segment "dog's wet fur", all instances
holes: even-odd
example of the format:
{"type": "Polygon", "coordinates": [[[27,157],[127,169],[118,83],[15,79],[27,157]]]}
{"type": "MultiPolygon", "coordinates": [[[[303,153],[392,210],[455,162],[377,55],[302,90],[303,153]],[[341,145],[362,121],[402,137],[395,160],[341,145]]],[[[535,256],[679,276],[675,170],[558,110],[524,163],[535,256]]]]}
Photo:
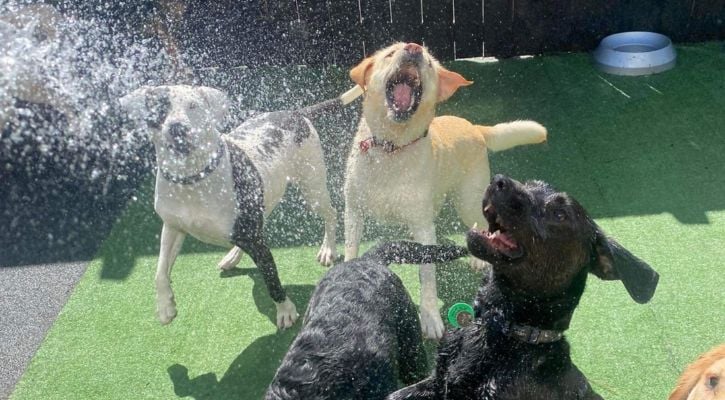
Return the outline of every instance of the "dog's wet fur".
{"type": "Polygon", "coordinates": [[[570,358],[569,345],[565,338],[539,342],[534,336],[524,339],[512,333],[511,324],[562,334],[568,328],[574,311],[584,290],[589,272],[605,280],[621,280],[632,298],[639,303],[646,303],[653,296],[659,274],[612,239],[607,237],[576,200],[541,181],[519,182],[498,174],[487,189],[483,201],[483,212],[489,224],[488,230],[471,229],[467,235],[468,248],[471,254],[488,262],[492,265],[485,277],[474,304],[475,318],[471,325],[447,333],[439,347],[436,366],[432,375],[424,380],[394,393],[389,399],[600,399],[570,358]]]}
{"type": "Polygon", "coordinates": [[[426,375],[426,353],[423,347],[417,311],[401,281],[387,266],[391,263],[425,263],[449,261],[467,255],[467,248],[453,245],[423,245],[412,242],[393,242],[383,244],[367,252],[362,257],[334,266],[325,276],[318,285],[310,300],[301,331],[296,337],[268,389],[266,399],[382,399],[398,387],[397,378],[410,385],[426,375]]]}

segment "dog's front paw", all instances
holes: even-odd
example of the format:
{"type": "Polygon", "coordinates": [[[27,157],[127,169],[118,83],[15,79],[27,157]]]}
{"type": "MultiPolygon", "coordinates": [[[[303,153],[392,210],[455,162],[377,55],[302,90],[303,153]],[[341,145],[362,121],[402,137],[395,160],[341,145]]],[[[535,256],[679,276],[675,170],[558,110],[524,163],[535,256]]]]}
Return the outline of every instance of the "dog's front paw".
{"type": "Polygon", "coordinates": [[[473,256],[470,256],[469,259],[470,268],[474,271],[477,272],[482,272],[489,268],[490,268],[491,264],[483,260],[473,256]]]}
{"type": "Polygon", "coordinates": [[[328,246],[323,244],[320,249],[317,255],[317,260],[321,265],[326,266],[331,266],[334,262],[337,256],[335,246],[328,246]]]}
{"type": "Polygon", "coordinates": [[[441,339],[444,333],[445,328],[438,309],[435,307],[421,305],[420,310],[420,317],[422,332],[425,338],[437,340],[441,339]]]}
{"type": "Polygon", "coordinates": [[[238,247],[235,246],[223,257],[218,264],[218,268],[222,270],[229,270],[235,267],[239,262],[243,255],[242,250],[238,247]]]}
{"type": "Polygon", "coordinates": [[[177,314],[176,305],[173,296],[168,300],[158,300],[156,314],[158,319],[162,325],[166,325],[173,321],[177,314]]]}
{"type": "Polygon", "coordinates": [[[299,316],[297,312],[296,308],[289,298],[286,298],[284,302],[280,303],[275,303],[277,310],[277,327],[280,329],[284,329],[288,328],[292,326],[299,316]]]}

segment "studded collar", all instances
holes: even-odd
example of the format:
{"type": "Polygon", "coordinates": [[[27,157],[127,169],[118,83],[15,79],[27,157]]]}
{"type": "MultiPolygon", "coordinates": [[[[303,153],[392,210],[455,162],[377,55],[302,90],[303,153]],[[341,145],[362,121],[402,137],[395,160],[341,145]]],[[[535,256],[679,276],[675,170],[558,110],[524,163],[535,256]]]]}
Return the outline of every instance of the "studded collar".
{"type": "Polygon", "coordinates": [[[186,176],[179,176],[172,173],[160,166],[159,169],[164,179],[175,184],[188,185],[196,183],[202,180],[215,171],[219,164],[225,153],[225,144],[223,140],[220,140],[218,148],[210,158],[205,168],[201,171],[195,174],[186,176]]]}

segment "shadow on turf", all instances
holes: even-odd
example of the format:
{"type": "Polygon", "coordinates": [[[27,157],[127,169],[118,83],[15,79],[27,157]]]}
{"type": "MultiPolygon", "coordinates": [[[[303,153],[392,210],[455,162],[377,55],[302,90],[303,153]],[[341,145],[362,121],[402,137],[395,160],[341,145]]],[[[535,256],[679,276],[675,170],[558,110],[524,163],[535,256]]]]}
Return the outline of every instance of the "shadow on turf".
{"type": "Polygon", "coordinates": [[[175,394],[180,397],[191,397],[197,400],[242,398],[247,399],[257,399],[262,398],[290,344],[299,329],[299,322],[294,328],[259,338],[243,350],[235,359],[224,374],[221,379],[217,379],[216,374],[211,372],[190,379],[186,367],[179,364],[172,365],[167,370],[174,387],[175,394]]]}
{"type": "MultiPolygon", "coordinates": [[[[267,316],[272,324],[276,324],[276,309],[273,301],[270,297],[267,289],[260,272],[255,268],[240,268],[236,267],[229,270],[220,272],[220,277],[226,279],[241,276],[247,276],[253,280],[252,296],[258,312],[267,316]]],[[[305,309],[315,287],[314,285],[286,285],[282,282],[285,290],[288,296],[296,305],[300,316],[304,314],[305,309]]],[[[295,323],[295,327],[299,325],[295,323]]],[[[296,331],[296,328],[291,328],[296,331]]]]}
{"type": "MultiPolygon", "coordinates": [[[[243,350],[234,360],[220,379],[212,371],[190,379],[187,366],[179,364],[172,364],[167,371],[174,387],[174,393],[179,397],[189,397],[200,400],[243,398],[262,398],[276,371],[301,325],[299,320],[292,328],[259,338],[243,350]]],[[[441,298],[445,304],[442,310],[444,317],[449,306],[457,302],[470,302],[480,282],[481,276],[468,268],[468,262],[465,260],[439,265],[438,281],[441,298]]],[[[275,309],[271,300],[267,294],[264,283],[258,271],[252,268],[234,268],[219,274],[224,278],[235,278],[241,276],[247,276],[254,280],[253,297],[258,310],[265,315],[274,323],[275,309]]],[[[314,288],[311,284],[300,286],[284,286],[288,293],[298,306],[299,314],[303,315],[314,288]]],[[[432,362],[432,356],[436,346],[434,342],[426,341],[426,348],[429,354],[429,362],[432,362]]]]}
{"type": "MultiPolygon", "coordinates": [[[[187,367],[179,364],[171,365],[167,370],[174,387],[175,394],[180,397],[191,397],[197,400],[241,398],[262,398],[290,344],[299,330],[301,321],[298,321],[292,328],[259,338],[243,350],[235,359],[222,377],[218,379],[215,373],[211,372],[190,379],[187,367]]],[[[232,279],[242,276],[250,277],[254,282],[252,296],[258,311],[266,316],[272,324],[276,324],[276,309],[268,293],[261,275],[256,268],[234,268],[220,273],[221,278],[232,279]]],[[[284,285],[288,296],[297,304],[299,315],[304,315],[305,310],[314,289],[314,285],[284,285]]]]}

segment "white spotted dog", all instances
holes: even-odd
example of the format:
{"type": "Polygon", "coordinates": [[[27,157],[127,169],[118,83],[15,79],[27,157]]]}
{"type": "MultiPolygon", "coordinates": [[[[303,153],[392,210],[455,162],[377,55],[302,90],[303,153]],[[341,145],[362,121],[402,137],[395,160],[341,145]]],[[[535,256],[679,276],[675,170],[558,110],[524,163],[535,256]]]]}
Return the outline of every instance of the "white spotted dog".
{"type": "MultiPolygon", "coordinates": [[[[453,116],[435,116],[437,104],[449,98],[461,87],[472,84],[457,73],[445,69],[421,46],[414,43],[398,43],[374,53],[349,72],[353,81],[365,89],[363,112],[348,161],[345,181],[345,261],[357,257],[365,216],[384,223],[403,224],[410,230],[415,241],[428,245],[436,243],[435,219],[448,195],[465,225],[486,226],[480,211],[480,195],[490,181],[488,150],[499,151],[523,144],[538,143],[546,139],[546,129],[534,121],[518,121],[488,126],[475,125],[464,119],[453,116]]],[[[426,337],[438,339],[443,335],[444,327],[437,305],[435,265],[427,264],[420,267],[421,293],[421,326],[426,337]]],[[[473,267],[480,267],[483,261],[471,258],[473,267]]]]}
{"type": "Polygon", "coordinates": [[[170,280],[170,272],[187,233],[206,243],[233,248],[219,265],[224,269],[233,267],[239,260],[242,251],[247,252],[262,273],[267,289],[277,308],[276,322],[279,329],[290,327],[298,317],[295,305],[286,295],[278,276],[276,266],[263,234],[264,219],[279,202],[287,187],[288,178],[299,185],[311,208],[322,215],[326,225],[325,236],[318,258],[323,264],[330,264],[335,256],[335,234],[336,216],[326,189],[326,171],[318,135],[308,116],[347,104],[361,94],[358,87],[335,99],[295,111],[283,111],[260,114],[245,122],[227,135],[221,135],[216,126],[226,117],[229,102],[226,94],[212,87],[173,86],[143,87],[121,98],[120,102],[134,120],[148,127],[156,150],[157,172],[155,191],[155,210],[163,221],[159,257],[155,281],[156,287],[157,316],[162,324],[171,323],[177,312],[170,280]]]}

